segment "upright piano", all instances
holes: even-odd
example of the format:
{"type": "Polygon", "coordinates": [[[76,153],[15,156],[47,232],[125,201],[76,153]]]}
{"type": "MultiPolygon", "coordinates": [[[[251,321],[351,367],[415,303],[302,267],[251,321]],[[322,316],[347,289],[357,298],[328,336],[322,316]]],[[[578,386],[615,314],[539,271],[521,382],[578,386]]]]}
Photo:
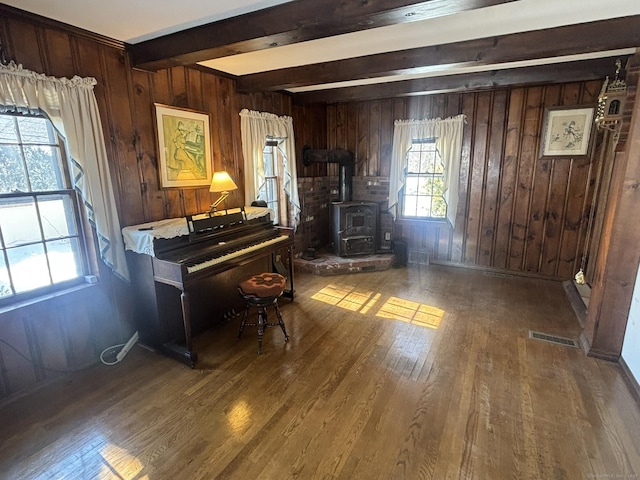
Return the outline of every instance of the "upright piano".
{"type": "Polygon", "coordinates": [[[293,230],[285,228],[275,227],[270,219],[269,209],[256,207],[243,208],[158,221],[123,228],[123,232],[135,295],[137,324],[140,342],[160,352],[184,362],[193,367],[198,360],[193,345],[193,336],[234,313],[242,304],[236,288],[239,279],[247,275],[268,271],[276,271],[287,277],[287,287],[283,295],[293,299],[293,230]]]}

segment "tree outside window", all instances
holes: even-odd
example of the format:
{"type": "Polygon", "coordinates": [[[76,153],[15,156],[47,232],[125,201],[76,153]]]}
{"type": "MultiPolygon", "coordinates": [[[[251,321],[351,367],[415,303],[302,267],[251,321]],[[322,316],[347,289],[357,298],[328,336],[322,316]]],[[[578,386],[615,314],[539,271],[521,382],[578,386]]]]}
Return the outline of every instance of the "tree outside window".
{"type": "Polygon", "coordinates": [[[402,197],[402,215],[407,217],[442,219],[446,218],[447,206],[444,196],[444,169],[440,154],[436,147],[435,139],[423,139],[421,140],[413,140],[412,145],[407,154],[405,172],[405,184],[402,197]]]}
{"type": "Polygon", "coordinates": [[[67,286],[71,283],[83,281],[86,268],[82,230],[80,225],[76,192],[71,188],[61,142],[50,121],[42,116],[11,114],[0,114],[0,304],[8,303],[21,298],[67,286]]]}

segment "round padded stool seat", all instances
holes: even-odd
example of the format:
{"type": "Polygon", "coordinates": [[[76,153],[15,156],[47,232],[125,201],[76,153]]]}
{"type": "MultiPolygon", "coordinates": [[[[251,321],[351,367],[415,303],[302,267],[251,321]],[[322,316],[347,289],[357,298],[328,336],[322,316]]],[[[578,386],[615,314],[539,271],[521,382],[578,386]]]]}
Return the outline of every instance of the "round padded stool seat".
{"type": "Polygon", "coordinates": [[[286,283],[285,277],[277,273],[262,273],[260,274],[253,275],[240,281],[238,285],[238,289],[242,295],[247,297],[266,298],[278,297],[283,293],[286,283]]]}
{"type": "Polygon", "coordinates": [[[238,334],[239,340],[245,327],[251,325],[258,327],[258,354],[262,354],[262,344],[264,329],[268,326],[280,326],[285,337],[285,341],[289,341],[284,322],[280,313],[278,305],[278,299],[282,294],[286,285],[286,278],[278,273],[261,273],[245,278],[238,283],[238,290],[241,296],[247,303],[238,334]],[[258,311],[258,316],[257,323],[247,323],[247,320],[250,307],[257,307],[258,311]],[[275,311],[278,323],[269,323],[267,317],[267,307],[273,307],[275,311]]]}

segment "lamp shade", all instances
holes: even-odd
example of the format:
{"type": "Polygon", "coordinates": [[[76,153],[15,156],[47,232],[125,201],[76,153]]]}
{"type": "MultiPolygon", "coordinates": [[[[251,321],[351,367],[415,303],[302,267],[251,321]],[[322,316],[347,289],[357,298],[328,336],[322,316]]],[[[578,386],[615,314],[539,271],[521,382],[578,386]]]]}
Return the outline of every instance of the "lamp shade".
{"type": "Polygon", "coordinates": [[[226,171],[217,171],[219,172],[214,172],[210,188],[210,192],[226,192],[237,189],[237,186],[226,171]]]}

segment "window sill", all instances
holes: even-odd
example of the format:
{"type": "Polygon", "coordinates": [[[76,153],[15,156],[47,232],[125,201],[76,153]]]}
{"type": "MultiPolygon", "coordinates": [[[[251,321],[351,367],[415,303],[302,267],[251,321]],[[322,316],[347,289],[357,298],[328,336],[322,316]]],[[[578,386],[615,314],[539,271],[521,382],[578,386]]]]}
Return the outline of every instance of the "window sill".
{"type": "Polygon", "coordinates": [[[80,291],[97,286],[101,282],[88,283],[90,282],[83,282],[52,292],[36,296],[0,307],[0,315],[8,313],[27,307],[35,305],[71,294],[80,291]]]}

